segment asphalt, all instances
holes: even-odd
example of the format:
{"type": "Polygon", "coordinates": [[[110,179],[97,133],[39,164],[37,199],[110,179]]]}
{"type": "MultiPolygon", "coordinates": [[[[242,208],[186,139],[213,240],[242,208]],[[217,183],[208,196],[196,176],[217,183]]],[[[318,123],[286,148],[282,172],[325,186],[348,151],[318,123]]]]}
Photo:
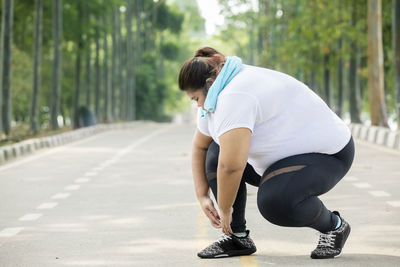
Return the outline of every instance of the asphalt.
{"type": "Polygon", "coordinates": [[[0,166],[0,267],[17,266],[170,266],[335,266],[400,266],[400,152],[356,140],[356,156],[354,164],[348,175],[332,190],[322,197],[327,207],[333,210],[339,210],[344,218],[351,223],[352,231],[340,258],[329,260],[311,260],[309,255],[316,245],[318,238],[316,231],[306,228],[288,228],[272,225],[263,219],[256,207],[257,188],[248,185],[247,223],[259,251],[251,256],[212,260],[200,260],[195,253],[219,237],[220,232],[212,228],[203,214],[195,199],[190,167],[191,140],[195,126],[191,124],[161,124],[142,122],[131,128],[112,130],[62,146],[46,149],[0,166]]]}

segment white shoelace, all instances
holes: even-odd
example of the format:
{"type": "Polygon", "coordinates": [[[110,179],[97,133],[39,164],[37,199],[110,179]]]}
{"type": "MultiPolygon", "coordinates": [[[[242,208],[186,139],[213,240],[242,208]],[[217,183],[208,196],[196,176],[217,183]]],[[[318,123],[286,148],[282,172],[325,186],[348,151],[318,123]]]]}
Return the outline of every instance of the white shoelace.
{"type": "Polygon", "coordinates": [[[318,247],[320,246],[334,248],[335,236],[335,235],[330,233],[326,234],[320,233],[319,241],[318,243],[318,247]]]}
{"type": "Polygon", "coordinates": [[[231,238],[229,235],[225,234],[221,236],[221,238],[220,236],[216,242],[219,243],[223,242],[224,241],[232,239],[231,238]]]}

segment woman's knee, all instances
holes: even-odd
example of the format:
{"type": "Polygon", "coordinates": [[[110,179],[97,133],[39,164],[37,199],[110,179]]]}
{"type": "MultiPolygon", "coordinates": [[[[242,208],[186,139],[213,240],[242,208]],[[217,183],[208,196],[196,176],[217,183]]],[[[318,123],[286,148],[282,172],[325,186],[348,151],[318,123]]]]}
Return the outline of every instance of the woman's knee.
{"type": "Polygon", "coordinates": [[[294,199],[290,196],[288,192],[283,190],[275,190],[278,188],[263,186],[258,190],[257,202],[258,208],[263,217],[270,222],[277,225],[287,226],[291,225],[290,219],[296,211],[297,204],[294,199]]]}
{"type": "Polygon", "coordinates": [[[274,191],[276,190],[270,190],[273,188],[269,188],[265,184],[259,188],[257,196],[257,205],[260,212],[264,218],[272,223],[277,224],[278,221],[281,216],[280,207],[284,204],[282,203],[282,199],[279,195],[279,192],[274,191]]]}

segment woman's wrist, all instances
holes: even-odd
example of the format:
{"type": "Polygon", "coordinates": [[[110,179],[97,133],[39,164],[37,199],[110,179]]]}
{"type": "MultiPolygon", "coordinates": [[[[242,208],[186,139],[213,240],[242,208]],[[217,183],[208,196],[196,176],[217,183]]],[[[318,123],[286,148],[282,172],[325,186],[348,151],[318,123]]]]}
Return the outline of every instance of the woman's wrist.
{"type": "Polygon", "coordinates": [[[224,214],[228,214],[233,211],[233,207],[227,208],[223,208],[219,207],[220,212],[224,214]]]}
{"type": "Polygon", "coordinates": [[[211,197],[207,194],[205,195],[198,195],[197,198],[200,203],[203,199],[204,200],[209,199],[211,197]]]}

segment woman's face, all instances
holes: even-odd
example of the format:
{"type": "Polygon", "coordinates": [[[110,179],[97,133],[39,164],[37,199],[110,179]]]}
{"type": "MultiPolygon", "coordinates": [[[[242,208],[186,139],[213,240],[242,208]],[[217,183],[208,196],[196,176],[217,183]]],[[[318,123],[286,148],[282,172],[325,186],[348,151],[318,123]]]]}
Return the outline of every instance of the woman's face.
{"type": "Polygon", "coordinates": [[[197,106],[200,107],[202,107],[204,110],[204,102],[206,97],[204,91],[205,90],[199,89],[194,91],[192,90],[186,90],[185,92],[191,100],[193,100],[197,102],[197,106]]]}

